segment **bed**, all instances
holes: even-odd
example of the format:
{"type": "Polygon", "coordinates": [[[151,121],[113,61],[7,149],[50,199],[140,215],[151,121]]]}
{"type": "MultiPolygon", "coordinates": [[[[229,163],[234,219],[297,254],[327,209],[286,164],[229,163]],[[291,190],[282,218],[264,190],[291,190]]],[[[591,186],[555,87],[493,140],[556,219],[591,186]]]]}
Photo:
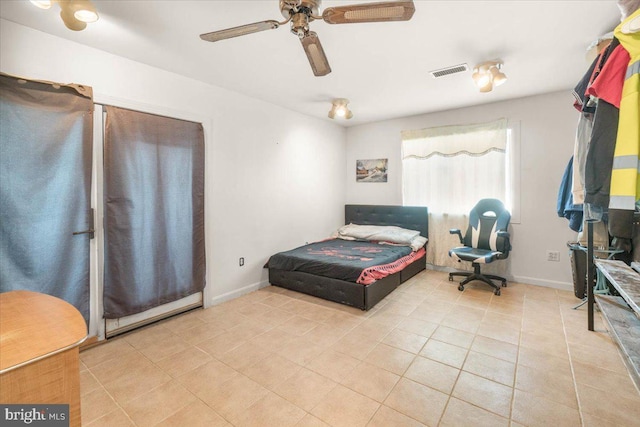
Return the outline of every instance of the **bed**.
{"type": "MultiPolygon", "coordinates": [[[[398,246],[358,241],[341,240],[337,242],[330,239],[276,254],[270,258],[265,267],[269,269],[269,282],[273,285],[359,308],[363,310],[369,310],[401,284],[426,268],[426,244],[416,253],[406,255],[407,248],[400,250],[398,246]],[[342,252],[354,249],[364,255],[360,257],[365,260],[364,266],[356,273],[350,262],[344,263],[345,258],[350,260],[354,257],[352,252],[342,252]],[[384,266],[395,266],[386,277],[377,278],[384,269],[370,264],[377,262],[379,254],[384,266]],[[396,253],[396,260],[389,262],[388,253],[396,253]],[[334,261],[326,258],[340,258],[340,265],[334,264],[334,261]],[[312,259],[308,254],[318,254],[320,259],[312,259]],[[367,284],[357,283],[363,277],[367,284]]],[[[419,231],[420,236],[428,239],[428,211],[426,207],[387,206],[381,205],[345,205],[345,224],[392,226],[419,231]]]]}

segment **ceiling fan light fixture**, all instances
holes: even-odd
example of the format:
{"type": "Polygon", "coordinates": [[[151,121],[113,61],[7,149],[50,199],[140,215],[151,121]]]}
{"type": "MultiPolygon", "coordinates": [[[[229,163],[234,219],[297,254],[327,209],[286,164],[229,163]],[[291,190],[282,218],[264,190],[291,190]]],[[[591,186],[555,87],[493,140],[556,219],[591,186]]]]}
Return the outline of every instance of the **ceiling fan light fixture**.
{"type": "Polygon", "coordinates": [[[349,100],[344,98],[339,98],[332,101],[332,107],[328,114],[328,118],[334,119],[336,116],[342,118],[349,120],[353,117],[353,113],[349,110],[348,106],[349,100]]]}
{"type": "Polygon", "coordinates": [[[37,7],[43,9],[47,9],[51,8],[52,4],[52,1],[50,0],[30,0],[31,3],[37,7]]]}

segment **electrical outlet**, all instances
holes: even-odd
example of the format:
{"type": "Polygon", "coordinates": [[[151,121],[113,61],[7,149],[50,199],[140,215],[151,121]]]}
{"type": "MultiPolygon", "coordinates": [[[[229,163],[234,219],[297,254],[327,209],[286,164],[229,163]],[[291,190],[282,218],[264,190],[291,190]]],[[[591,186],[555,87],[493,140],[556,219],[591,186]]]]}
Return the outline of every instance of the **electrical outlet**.
{"type": "Polygon", "coordinates": [[[560,261],[560,253],[557,251],[553,251],[547,250],[547,261],[558,262],[560,261]]]}
{"type": "Polygon", "coordinates": [[[240,257],[239,260],[239,265],[240,267],[244,266],[244,261],[245,263],[244,257],[240,257]]]}

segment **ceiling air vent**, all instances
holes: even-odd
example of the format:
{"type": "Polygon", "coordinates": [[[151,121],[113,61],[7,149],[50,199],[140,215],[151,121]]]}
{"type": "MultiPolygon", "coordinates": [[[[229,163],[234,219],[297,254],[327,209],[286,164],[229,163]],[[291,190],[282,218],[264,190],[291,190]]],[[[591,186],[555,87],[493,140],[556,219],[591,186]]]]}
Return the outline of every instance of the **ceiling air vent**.
{"type": "Polygon", "coordinates": [[[438,78],[454,74],[464,72],[469,70],[468,65],[466,63],[444,68],[443,69],[435,70],[429,72],[433,78],[438,78]]]}

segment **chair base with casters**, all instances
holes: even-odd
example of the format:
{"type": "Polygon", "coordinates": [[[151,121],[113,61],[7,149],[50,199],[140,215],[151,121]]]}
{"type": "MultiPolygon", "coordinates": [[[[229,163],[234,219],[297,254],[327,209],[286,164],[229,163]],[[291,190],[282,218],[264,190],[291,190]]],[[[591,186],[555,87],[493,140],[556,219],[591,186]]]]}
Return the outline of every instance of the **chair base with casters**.
{"type": "Polygon", "coordinates": [[[491,281],[493,280],[497,280],[501,281],[501,287],[507,287],[507,282],[505,278],[499,276],[487,274],[482,274],[480,270],[480,264],[476,263],[471,263],[474,268],[474,272],[453,272],[449,273],[449,281],[453,281],[453,276],[457,276],[468,277],[459,283],[458,290],[463,291],[465,285],[474,280],[481,281],[489,285],[494,288],[494,294],[499,297],[501,293],[500,287],[491,281]]]}

